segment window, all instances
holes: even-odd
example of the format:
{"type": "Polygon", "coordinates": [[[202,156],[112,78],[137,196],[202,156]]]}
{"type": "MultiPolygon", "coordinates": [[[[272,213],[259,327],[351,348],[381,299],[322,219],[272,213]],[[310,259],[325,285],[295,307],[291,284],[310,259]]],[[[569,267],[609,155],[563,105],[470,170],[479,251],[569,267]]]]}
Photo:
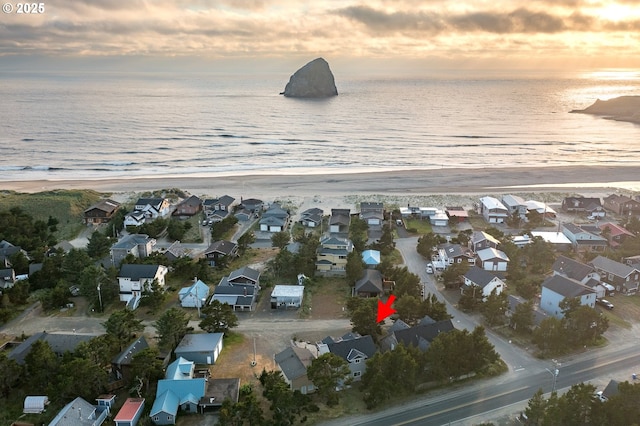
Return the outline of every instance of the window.
{"type": "Polygon", "coordinates": [[[361,361],[361,359],[359,358],[357,358],[352,361],[355,363],[360,363],[361,361]]]}
{"type": "Polygon", "coordinates": [[[357,377],[361,376],[361,372],[359,371],[357,371],[353,373],[353,377],[357,377]]]}
{"type": "Polygon", "coordinates": [[[156,422],[159,421],[159,416],[154,416],[153,420],[156,422]]]}

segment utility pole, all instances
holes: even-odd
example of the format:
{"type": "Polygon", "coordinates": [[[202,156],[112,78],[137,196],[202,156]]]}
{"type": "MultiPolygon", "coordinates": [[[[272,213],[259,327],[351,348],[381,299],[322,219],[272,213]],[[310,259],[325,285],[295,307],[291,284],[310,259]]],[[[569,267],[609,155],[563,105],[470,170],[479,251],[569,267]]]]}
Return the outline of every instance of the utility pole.
{"type": "Polygon", "coordinates": [[[101,294],[101,284],[99,283],[97,287],[99,297],[100,309],[101,314],[103,311],[103,306],[101,294]]]}
{"type": "Polygon", "coordinates": [[[556,392],[556,387],[557,379],[559,372],[559,368],[561,365],[557,360],[553,359],[552,360],[554,364],[554,369],[552,372],[549,368],[544,368],[551,374],[553,379],[552,384],[552,393],[556,392]]]}

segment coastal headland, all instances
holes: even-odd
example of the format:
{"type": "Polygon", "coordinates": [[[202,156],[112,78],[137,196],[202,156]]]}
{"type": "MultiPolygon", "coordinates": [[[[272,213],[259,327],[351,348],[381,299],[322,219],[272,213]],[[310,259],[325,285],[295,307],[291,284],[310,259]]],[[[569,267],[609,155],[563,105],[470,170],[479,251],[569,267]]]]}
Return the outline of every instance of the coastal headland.
{"type": "Polygon", "coordinates": [[[0,181],[0,189],[29,193],[61,189],[91,189],[102,192],[141,192],[169,188],[179,188],[194,194],[220,195],[226,193],[238,196],[274,199],[283,196],[337,196],[375,194],[390,195],[463,194],[519,192],[598,192],[622,189],[633,191],[640,191],[640,167],[619,165],[605,166],[589,166],[581,165],[561,167],[451,168],[353,173],[346,170],[342,173],[297,175],[293,174],[251,174],[228,176],[169,176],[93,179],[83,179],[11,181],[0,181]]]}

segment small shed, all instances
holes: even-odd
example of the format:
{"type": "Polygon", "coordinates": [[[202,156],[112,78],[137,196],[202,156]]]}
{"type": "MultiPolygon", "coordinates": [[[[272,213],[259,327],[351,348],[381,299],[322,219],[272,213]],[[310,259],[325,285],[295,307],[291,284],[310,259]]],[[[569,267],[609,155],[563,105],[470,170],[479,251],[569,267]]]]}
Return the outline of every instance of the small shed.
{"type": "Polygon", "coordinates": [[[302,303],[304,291],[304,286],[294,285],[276,285],[271,294],[271,309],[282,308],[299,308],[302,303]]]}
{"type": "Polygon", "coordinates": [[[47,396],[27,396],[24,401],[23,413],[28,414],[40,414],[46,410],[46,406],[50,403],[47,396]]]}

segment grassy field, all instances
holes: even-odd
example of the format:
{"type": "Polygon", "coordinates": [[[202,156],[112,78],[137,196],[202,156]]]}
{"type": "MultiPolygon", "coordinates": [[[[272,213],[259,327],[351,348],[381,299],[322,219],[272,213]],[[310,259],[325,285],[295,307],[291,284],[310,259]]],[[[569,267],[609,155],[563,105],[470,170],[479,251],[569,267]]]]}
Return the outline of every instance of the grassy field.
{"type": "Polygon", "coordinates": [[[101,199],[109,195],[90,190],[54,190],[50,191],[30,194],[11,191],[0,191],[0,208],[4,210],[19,207],[30,215],[36,220],[42,220],[46,222],[50,216],[59,221],[56,237],[60,240],[66,240],[75,238],[83,228],[82,220],[84,210],[101,199]]]}
{"type": "Polygon", "coordinates": [[[404,219],[405,225],[407,230],[413,230],[415,229],[417,233],[423,235],[432,232],[432,226],[428,220],[423,220],[417,219],[408,218],[404,219]]]}

